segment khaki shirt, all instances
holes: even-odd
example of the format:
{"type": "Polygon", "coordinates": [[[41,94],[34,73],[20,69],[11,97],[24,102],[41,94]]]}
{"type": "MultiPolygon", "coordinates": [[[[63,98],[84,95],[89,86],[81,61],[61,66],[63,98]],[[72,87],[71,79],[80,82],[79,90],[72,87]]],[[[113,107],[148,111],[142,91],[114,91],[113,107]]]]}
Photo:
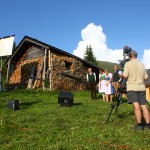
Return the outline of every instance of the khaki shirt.
{"type": "Polygon", "coordinates": [[[127,91],[145,91],[145,87],[144,80],[148,78],[148,75],[144,66],[141,62],[136,59],[133,59],[127,62],[126,63],[124,67],[124,69],[123,76],[127,76],[128,77],[127,82],[127,91]]]}

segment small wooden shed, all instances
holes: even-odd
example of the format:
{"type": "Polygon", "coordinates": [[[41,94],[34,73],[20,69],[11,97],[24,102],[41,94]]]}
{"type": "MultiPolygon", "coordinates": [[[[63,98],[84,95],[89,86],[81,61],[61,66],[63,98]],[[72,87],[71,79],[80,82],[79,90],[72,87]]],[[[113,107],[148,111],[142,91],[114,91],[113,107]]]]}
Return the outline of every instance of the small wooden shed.
{"type": "Polygon", "coordinates": [[[150,101],[150,69],[147,69],[148,76],[149,76],[147,80],[145,81],[146,89],[146,99],[150,101]]]}
{"type": "Polygon", "coordinates": [[[97,75],[97,80],[98,78],[99,68],[95,65],[90,62],[89,62],[71,54],[62,50],[32,38],[27,36],[25,36],[16,48],[16,49],[9,59],[8,59],[6,63],[8,67],[7,72],[7,77],[6,82],[9,87],[14,87],[18,86],[20,87],[32,89],[36,88],[43,87],[43,89],[48,86],[51,90],[57,90],[55,89],[64,90],[85,90],[86,88],[86,78],[87,68],[89,67],[93,68],[93,70],[97,75]]]}

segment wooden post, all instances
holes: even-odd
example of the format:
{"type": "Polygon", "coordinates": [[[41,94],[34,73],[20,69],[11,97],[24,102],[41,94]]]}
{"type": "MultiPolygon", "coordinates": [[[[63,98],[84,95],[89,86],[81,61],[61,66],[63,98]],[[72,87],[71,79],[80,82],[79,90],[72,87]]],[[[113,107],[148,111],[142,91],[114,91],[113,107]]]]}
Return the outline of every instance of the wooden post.
{"type": "Polygon", "coordinates": [[[7,72],[6,81],[6,85],[9,81],[10,71],[10,66],[11,60],[9,58],[8,63],[7,72]]]}
{"type": "Polygon", "coordinates": [[[38,70],[36,79],[32,88],[34,89],[38,80],[43,68],[44,60],[44,58],[41,64],[40,69],[38,70]]]}
{"type": "Polygon", "coordinates": [[[49,62],[48,60],[49,64],[49,78],[50,88],[50,92],[52,90],[51,79],[52,72],[51,69],[51,51],[49,49],[49,62]]]}
{"type": "Polygon", "coordinates": [[[47,53],[47,49],[45,49],[44,64],[43,75],[43,91],[45,88],[45,79],[46,67],[46,63],[47,53]]]}
{"type": "Polygon", "coordinates": [[[146,100],[150,100],[150,86],[148,87],[146,87],[146,100]]]}
{"type": "Polygon", "coordinates": [[[33,84],[33,80],[36,67],[34,66],[32,66],[29,79],[27,87],[27,89],[31,89],[33,84]]]}

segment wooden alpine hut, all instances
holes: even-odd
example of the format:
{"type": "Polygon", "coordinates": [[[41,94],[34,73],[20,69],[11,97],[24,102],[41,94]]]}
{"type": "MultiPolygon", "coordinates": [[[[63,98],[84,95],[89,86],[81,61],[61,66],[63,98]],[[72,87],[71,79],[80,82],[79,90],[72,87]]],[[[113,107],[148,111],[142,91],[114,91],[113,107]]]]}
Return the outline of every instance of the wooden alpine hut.
{"type": "Polygon", "coordinates": [[[87,68],[90,67],[92,68],[94,72],[96,72],[98,78],[98,76],[99,68],[95,65],[90,62],[89,62],[71,54],[62,50],[42,42],[36,39],[26,36],[25,36],[20,43],[19,43],[14,52],[9,58],[6,63],[7,65],[7,77],[6,82],[8,86],[12,88],[16,87],[20,87],[24,88],[33,89],[41,87],[44,89],[47,87],[51,90],[69,90],[67,91],[76,90],[85,90],[86,88],[86,78],[87,68]]]}

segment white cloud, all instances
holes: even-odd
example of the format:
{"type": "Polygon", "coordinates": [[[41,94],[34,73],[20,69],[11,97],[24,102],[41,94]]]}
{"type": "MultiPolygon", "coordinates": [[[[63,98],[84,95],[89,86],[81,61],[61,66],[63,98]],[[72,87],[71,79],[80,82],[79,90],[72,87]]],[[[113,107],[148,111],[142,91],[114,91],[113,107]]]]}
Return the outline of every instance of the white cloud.
{"type": "Polygon", "coordinates": [[[150,69],[150,60],[149,62],[150,58],[150,49],[146,50],[145,48],[142,61],[146,68],[146,69],[150,69]]]}
{"type": "Polygon", "coordinates": [[[117,49],[113,50],[108,48],[107,46],[106,39],[106,35],[104,34],[102,26],[96,26],[95,24],[91,23],[85,27],[81,32],[82,41],[79,42],[77,47],[76,50],[73,51],[73,54],[81,58],[83,58],[85,51],[86,47],[90,45],[91,45],[92,48],[95,56],[96,56],[96,59],[102,61],[106,61],[118,63],[118,60],[122,60],[123,58],[123,56],[122,49],[117,49]]]}
{"type": "MultiPolygon", "coordinates": [[[[123,49],[111,49],[107,47],[106,36],[103,31],[103,29],[101,25],[97,26],[93,23],[91,23],[87,25],[81,32],[82,41],[79,42],[77,47],[76,50],[73,51],[73,54],[81,58],[85,57],[84,56],[85,51],[87,46],[91,45],[92,48],[95,56],[97,60],[104,61],[112,62],[117,63],[119,63],[118,59],[119,60],[123,60],[123,49]]],[[[150,65],[149,61],[150,57],[150,49],[146,50],[144,50],[144,52],[142,60],[141,60],[144,64],[146,68],[146,69],[150,69],[150,65]]]]}

